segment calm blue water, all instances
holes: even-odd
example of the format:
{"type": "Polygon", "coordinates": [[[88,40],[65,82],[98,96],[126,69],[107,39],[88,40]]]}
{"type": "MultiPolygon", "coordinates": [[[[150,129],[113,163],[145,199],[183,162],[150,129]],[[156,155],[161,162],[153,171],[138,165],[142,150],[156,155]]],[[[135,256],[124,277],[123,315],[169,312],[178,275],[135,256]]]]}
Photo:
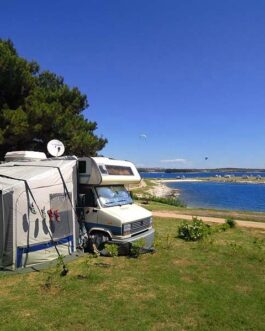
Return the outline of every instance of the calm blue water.
{"type": "Polygon", "coordinates": [[[187,178],[192,178],[201,177],[205,178],[206,177],[215,177],[216,175],[220,175],[223,177],[224,175],[245,176],[254,176],[254,177],[258,176],[265,177],[265,172],[243,172],[245,173],[239,172],[190,172],[184,173],[186,172],[174,173],[173,173],[151,172],[153,173],[141,173],[142,178],[158,178],[165,179],[169,178],[174,179],[178,176],[182,177],[183,176],[187,178]]]}
{"type": "MultiPolygon", "coordinates": [[[[265,184],[253,184],[231,183],[201,182],[177,182],[175,183],[167,183],[167,186],[176,189],[180,189],[180,199],[186,203],[188,207],[237,210],[261,211],[265,211],[265,184]]],[[[175,178],[176,174],[167,174],[157,173],[158,176],[154,176],[154,173],[144,174],[143,172],[142,177],[147,178],[153,177],[160,178],[175,178]]],[[[187,173],[183,175],[187,178],[198,177],[198,172],[195,176],[189,177],[187,173]]],[[[264,177],[264,173],[255,173],[255,176],[259,174],[264,177]]],[[[199,176],[202,177],[200,172],[199,176]]],[[[212,176],[213,172],[209,175],[212,176]]]]}

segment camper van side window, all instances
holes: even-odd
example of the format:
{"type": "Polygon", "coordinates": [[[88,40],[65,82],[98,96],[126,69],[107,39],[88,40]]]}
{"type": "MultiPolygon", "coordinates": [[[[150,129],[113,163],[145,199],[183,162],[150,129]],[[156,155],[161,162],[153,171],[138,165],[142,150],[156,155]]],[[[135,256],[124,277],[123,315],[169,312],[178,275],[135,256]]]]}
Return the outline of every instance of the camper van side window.
{"type": "Polygon", "coordinates": [[[129,167],[122,166],[110,165],[106,165],[106,169],[107,169],[109,175],[128,176],[132,176],[134,175],[131,168],[129,167]]]}
{"type": "Polygon", "coordinates": [[[86,173],[86,161],[79,161],[78,164],[79,173],[86,173]]]}
{"type": "Polygon", "coordinates": [[[107,170],[103,165],[99,165],[100,172],[103,174],[108,174],[107,170]]]}

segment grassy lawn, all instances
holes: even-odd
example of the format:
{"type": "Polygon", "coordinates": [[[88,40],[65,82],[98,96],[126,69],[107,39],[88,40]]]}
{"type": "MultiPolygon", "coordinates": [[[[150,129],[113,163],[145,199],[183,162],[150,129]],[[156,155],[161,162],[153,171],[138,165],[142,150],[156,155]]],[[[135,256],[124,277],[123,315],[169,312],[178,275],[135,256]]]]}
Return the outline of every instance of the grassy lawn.
{"type": "Polygon", "coordinates": [[[65,277],[60,277],[58,272],[54,269],[28,274],[0,274],[0,305],[1,309],[0,330],[256,330],[264,330],[265,320],[265,231],[237,228],[214,234],[203,242],[185,242],[175,237],[179,221],[168,219],[155,219],[155,226],[157,233],[157,253],[143,255],[136,259],[123,257],[111,258],[94,258],[86,256],[69,263],[69,274],[65,277]]]}
{"type": "MultiPolygon", "coordinates": [[[[240,220],[260,222],[265,222],[265,212],[239,211],[223,210],[207,209],[199,208],[177,207],[161,203],[151,201],[147,204],[142,205],[145,208],[151,211],[171,211],[176,213],[189,215],[196,216],[204,216],[215,217],[226,218],[231,217],[235,219],[240,220]]],[[[141,205],[141,201],[142,200],[136,200],[135,202],[141,205]]]]}

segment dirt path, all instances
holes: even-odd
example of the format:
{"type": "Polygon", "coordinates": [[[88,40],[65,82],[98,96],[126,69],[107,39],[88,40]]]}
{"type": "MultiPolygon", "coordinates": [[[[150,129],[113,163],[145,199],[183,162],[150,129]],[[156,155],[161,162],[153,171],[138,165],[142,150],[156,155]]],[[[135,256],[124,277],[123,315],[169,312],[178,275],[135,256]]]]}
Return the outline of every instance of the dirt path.
{"type": "MultiPolygon", "coordinates": [[[[167,212],[159,211],[153,211],[153,216],[169,218],[172,218],[186,220],[192,220],[192,217],[196,215],[190,215],[180,214],[176,212],[172,212],[168,211],[167,212]]],[[[241,227],[264,229],[265,231],[265,223],[260,222],[246,221],[235,220],[237,225],[241,227]]],[[[200,219],[205,222],[218,223],[225,223],[225,219],[223,218],[212,217],[204,216],[199,216],[200,219]]]]}

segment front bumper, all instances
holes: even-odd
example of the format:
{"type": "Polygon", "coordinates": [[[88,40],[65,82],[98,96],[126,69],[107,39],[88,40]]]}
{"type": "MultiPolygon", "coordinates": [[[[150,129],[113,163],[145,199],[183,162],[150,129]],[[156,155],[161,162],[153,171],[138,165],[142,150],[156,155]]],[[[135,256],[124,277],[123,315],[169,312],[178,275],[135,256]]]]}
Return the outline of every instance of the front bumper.
{"type": "Polygon", "coordinates": [[[140,240],[144,240],[145,244],[144,244],[143,248],[147,250],[152,248],[153,247],[155,231],[152,227],[152,229],[149,229],[149,230],[129,238],[123,239],[112,239],[112,242],[117,244],[124,245],[132,244],[137,241],[140,240]]]}

